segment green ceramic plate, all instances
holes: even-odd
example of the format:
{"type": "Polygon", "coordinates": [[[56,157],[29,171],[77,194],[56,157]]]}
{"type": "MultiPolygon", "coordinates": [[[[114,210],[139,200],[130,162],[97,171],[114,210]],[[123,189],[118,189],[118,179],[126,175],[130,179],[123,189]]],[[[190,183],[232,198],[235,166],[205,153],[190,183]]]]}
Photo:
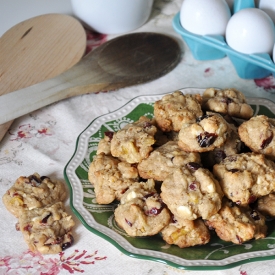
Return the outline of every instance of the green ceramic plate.
{"type": "MultiPolygon", "coordinates": [[[[77,217],[87,229],[108,241],[114,245],[125,254],[136,258],[156,261],[170,265],[178,268],[192,270],[211,270],[231,268],[238,265],[254,261],[259,261],[275,259],[275,221],[268,221],[269,232],[267,238],[259,240],[254,240],[241,245],[237,245],[223,241],[214,235],[211,239],[211,242],[206,245],[181,249],[173,245],[167,245],[159,235],[151,237],[130,237],[122,230],[116,224],[113,213],[116,204],[104,205],[100,205],[96,203],[93,186],[88,182],[88,168],[91,161],[96,153],[98,142],[103,136],[105,131],[117,131],[127,124],[137,120],[142,115],[149,117],[153,117],[153,103],[164,95],[147,95],[136,97],[118,110],[96,118],[78,137],[74,154],[64,169],[64,175],[70,190],[70,201],[71,207],[77,217]]],[[[270,117],[275,117],[275,104],[267,99],[257,98],[249,98],[248,102],[253,108],[256,114],[264,114],[270,117]]],[[[204,89],[191,88],[181,89],[185,93],[202,93],[204,89]]]]}

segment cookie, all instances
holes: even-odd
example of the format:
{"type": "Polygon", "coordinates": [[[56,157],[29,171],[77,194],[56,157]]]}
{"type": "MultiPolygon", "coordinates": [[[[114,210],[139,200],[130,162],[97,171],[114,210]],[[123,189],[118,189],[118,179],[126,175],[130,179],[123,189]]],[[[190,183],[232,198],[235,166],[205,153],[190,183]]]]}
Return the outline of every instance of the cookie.
{"type": "Polygon", "coordinates": [[[154,107],[154,116],[156,120],[158,126],[161,130],[165,132],[174,131],[178,132],[180,130],[183,123],[189,123],[195,121],[197,117],[202,116],[203,114],[201,108],[201,97],[199,94],[193,95],[188,94],[184,94],[180,91],[175,91],[174,93],[165,95],[159,100],[155,102],[154,107]]]}
{"type": "Polygon", "coordinates": [[[137,166],[139,174],[142,178],[148,179],[151,178],[158,181],[163,181],[175,168],[179,168],[190,162],[195,162],[200,163],[200,157],[199,153],[189,153],[182,150],[178,145],[176,141],[170,141],[165,144],[157,148],[151,153],[147,159],[141,161],[137,166]]]}
{"type": "Polygon", "coordinates": [[[208,227],[215,230],[220,239],[237,244],[241,244],[252,239],[260,239],[266,237],[267,229],[264,216],[255,210],[251,210],[250,208],[244,208],[240,207],[228,200],[224,200],[222,207],[217,214],[214,215],[209,219],[205,222],[208,227]]]}
{"type": "Polygon", "coordinates": [[[5,206],[15,217],[19,217],[24,210],[32,210],[30,209],[38,208],[61,201],[64,201],[66,197],[66,191],[65,186],[62,182],[53,180],[48,177],[42,176],[41,178],[39,174],[35,173],[27,177],[23,176],[19,177],[15,182],[13,186],[9,189],[7,191],[2,198],[2,200],[5,206]]]}
{"type": "Polygon", "coordinates": [[[218,164],[214,165],[213,169],[213,173],[219,181],[225,196],[234,202],[240,205],[247,205],[254,202],[258,198],[269,194],[270,193],[275,191],[275,163],[267,159],[264,155],[255,153],[243,153],[241,154],[231,155],[218,164]]]}
{"type": "Polygon", "coordinates": [[[215,148],[211,151],[201,153],[201,161],[204,167],[209,169],[212,170],[213,166],[218,163],[219,163],[228,156],[241,153],[241,152],[243,148],[243,144],[239,137],[237,128],[234,125],[230,124],[228,125],[229,127],[227,137],[225,142],[221,147],[217,147],[215,148]]]}
{"type": "Polygon", "coordinates": [[[254,112],[251,106],[247,104],[246,99],[243,93],[233,88],[229,89],[225,89],[221,90],[213,88],[210,88],[205,90],[202,96],[203,101],[202,106],[203,111],[211,111],[223,114],[227,114],[231,116],[244,119],[248,119],[252,117],[254,112]]]}
{"type": "Polygon", "coordinates": [[[151,179],[146,182],[142,182],[136,183],[129,188],[123,195],[119,204],[114,213],[116,222],[121,228],[125,230],[128,235],[133,237],[138,236],[149,236],[154,235],[160,232],[170,221],[171,216],[169,211],[162,201],[159,195],[154,188],[155,182],[151,179]]]}
{"type": "Polygon", "coordinates": [[[238,129],[239,135],[241,139],[245,144],[248,147],[254,152],[264,154],[274,161],[275,157],[275,119],[269,118],[264,115],[258,115],[241,124],[238,129]]]}
{"type": "Polygon", "coordinates": [[[184,151],[191,152],[206,152],[214,150],[214,148],[220,147],[224,144],[227,139],[229,126],[228,124],[220,114],[210,113],[205,115],[198,118],[195,122],[189,123],[184,123],[179,133],[178,139],[178,144],[184,151]]]}
{"type": "Polygon", "coordinates": [[[271,194],[264,196],[258,199],[257,204],[257,205],[256,209],[261,213],[266,216],[271,217],[275,217],[275,193],[271,193],[271,194]]]}
{"type": "Polygon", "coordinates": [[[66,213],[62,202],[58,202],[50,206],[46,206],[41,208],[37,208],[30,210],[23,211],[19,217],[19,228],[23,235],[24,239],[28,245],[30,250],[34,252],[37,251],[43,254],[53,254],[58,253],[71,246],[74,240],[71,231],[75,224],[71,216],[66,213]]]}
{"type": "Polygon", "coordinates": [[[181,248],[192,247],[192,246],[201,245],[207,244],[210,240],[210,234],[208,229],[204,223],[201,219],[198,219],[193,221],[189,220],[184,220],[180,223],[177,221],[172,222],[161,231],[162,238],[169,244],[174,244],[181,248]]]}
{"type": "Polygon", "coordinates": [[[113,137],[114,133],[115,132],[109,131],[108,131],[104,133],[104,138],[99,141],[96,154],[104,153],[106,155],[111,155],[111,141],[113,137]]]}
{"type": "Polygon", "coordinates": [[[190,163],[181,169],[177,168],[164,180],[161,186],[161,197],[177,220],[187,219],[188,220],[194,220],[200,217],[206,219],[217,213],[221,206],[221,202],[223,195],[218,182],[209,170],[202,168],[198,163],[190,163]]]}
{"type": "Polygon", "coordinates": [[[154,122],[148,118],[143,116],[137,121],[133,123],[127,125],[122,129],[117,132],[115,132],[111,140],[111,152],[112,156],[117,157],[123,161],[130,163],[138,163],[142,160],[148,157],[150,153],[153,149],[153,145],[155,142],[154,135],[156,134],[157,130],[156,126],[152,123],[154,122]]]}
{"type": "Polygon", "coordinates": [[[95,156],[89,167],[88,174],[88,178],[90,182],[94,185],[94,189],[96,197],[97,204],[109,204],[115,200],[119,200],[124,192],[128,189],[130,185],[137,181],[139,177],[138,174],[137,168],[128,163],[122,161],[109,155],[105,155],[103,152],[95,156]]]}

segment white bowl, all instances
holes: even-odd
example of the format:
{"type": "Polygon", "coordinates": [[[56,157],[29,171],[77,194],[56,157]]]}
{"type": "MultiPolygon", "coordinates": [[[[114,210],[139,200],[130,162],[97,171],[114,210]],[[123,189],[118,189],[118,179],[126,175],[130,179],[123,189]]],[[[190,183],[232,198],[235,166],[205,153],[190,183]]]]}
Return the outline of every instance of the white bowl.
{"type": "Polygon", "coordinates": [[[153,2],[153,0],[71,0],[72,8],[75,15],[82,21],[96,31],[100,33],[108,34],[112,34],[125,33],[136,29],[143,25],[148,19],[151,13],[153,2]]]}

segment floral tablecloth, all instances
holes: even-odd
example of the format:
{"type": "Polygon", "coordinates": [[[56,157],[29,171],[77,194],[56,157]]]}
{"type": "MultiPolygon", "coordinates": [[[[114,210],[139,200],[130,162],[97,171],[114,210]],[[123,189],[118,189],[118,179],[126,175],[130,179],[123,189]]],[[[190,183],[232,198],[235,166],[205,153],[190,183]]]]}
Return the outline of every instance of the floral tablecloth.
{"type": "MultiPolygon", "coordinates": [[[[1,197],[19,176],[27,176],[35,172],[64,181],[63,174],[63,169],[73,154],[77,137],[91,121],[100,115],[116,110],[133,98],[139,95],[168,93],[180,88],[189,87],[218,87],[222,88],[233,87],[243,91],[246,96],[273,99],[275,95],[275,80],[272,76],[259,80],[245,80],[238,77],[230,61],[226,58],[214,61],[195,61],[185,44],[172,28],[172,19],[179,10],[182,0],[155,0],[152,15],[149,21],[137,31],[154,31],[168,34],[176,38],[182,46],[183,53],[181,62],[173,71],[158,79],[145,84],[135,86],[108,93],[88,94],[61,101],[16,119],[0,144],[0,193],[1,197]]],[[[15,228],[16,219],[5,209],[4,205],[0,201],[0,241],[0,274],[77,274],[81,273],[101,275],[129,274],[136,275],[145,274],[152,275],[201,274],[201,271],[190,271],[177,269],[161,263],[133,258],[125,255],[110,243],[87,230],[74,215],[69,206],[69,195],[66,204],[66,209],[74,218],[76,225],[73,232],[75,240],[74,245],[58,255],[42,255],[29,251],[20,233],[15,228]]],[[[225,274],[230,275],[275,274],[275,260],[260,262],[254,262],[225,270],[205,271],[203,273],[212,275],[225,274]]],[[[115,36],[87,32],[87,52],[115,36]]]]}

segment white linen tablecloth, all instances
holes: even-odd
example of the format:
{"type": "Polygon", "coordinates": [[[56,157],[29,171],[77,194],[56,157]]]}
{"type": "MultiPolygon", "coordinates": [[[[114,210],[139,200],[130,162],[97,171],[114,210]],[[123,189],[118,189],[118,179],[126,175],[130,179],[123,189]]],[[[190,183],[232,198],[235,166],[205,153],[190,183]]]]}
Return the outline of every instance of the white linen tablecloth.
{"type": "MultiPolygon", "coordinates": [[[[168,93],[183,87],[216,87],[225,88],[230,87],[238,89],[250,97],[264,97],[273,100],[275,91],[275,81],[272,76],[258,81],[240,79],[228,58],[212,61],[198,61],[193,58],[189,50],[179,36],[172,28],[172,19],[180,9],[182,0],[155,0],[152,15],[149,21],[137,31],[151,31],[164,33],[176,38],[182,46],[183,53],[181,62],[174,70],[159,79],[143,84],[108,93],[88,94],[64,100],[16,119],[0,144],[0,196],[2,197],[7,190],[19,176],[28,176],[35,172],[64,181],[63,176],[63,169],[73,154],[75,149],[76,139],[92,120],[101,115],[118,109],[134,97],[139,95],[168,93]]],[[[138,275],[142,274],[153,275],[171,275],[186,274],[190,275],[201,274],[201,271],[190,271],[177,269],[161,263],[133,258],[125,255],[110,243],[87,230],[74,215],[69,208],[69,195],[66,204],[66,210],[73,215],[76,225],[73,230],[75,241],[74,245],[58,255],[42,255],[30,252],[20,232],[15,230],[16,219],[5,208],[1,200],[0,205],[0,274],[73,274],[120,275],[125,274],[138,275]]],[[[204,271],[203,274],[250,275],[263,274],[268,275],[275,274],[275,260],[260,262],[253,262],[226,270],[214,271],[204,271]]],[[[94,36],[90,34],[88,38],[88,47],[92,48],[115,36],[94,36]]]]}

